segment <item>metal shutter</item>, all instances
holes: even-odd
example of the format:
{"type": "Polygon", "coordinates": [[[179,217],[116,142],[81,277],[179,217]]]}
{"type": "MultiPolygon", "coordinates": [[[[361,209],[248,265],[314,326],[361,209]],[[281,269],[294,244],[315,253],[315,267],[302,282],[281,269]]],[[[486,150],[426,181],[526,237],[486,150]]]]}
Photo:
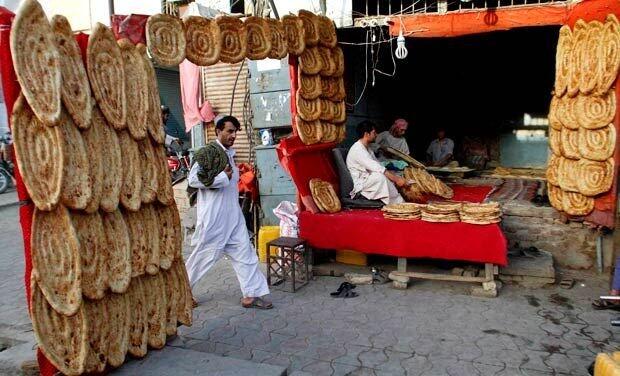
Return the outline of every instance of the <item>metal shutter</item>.
{"type": "Polygon", "coordinates": [[[188,137],[185,132],[180,86],[179,72],[172,70],[160,68],[156,68],[156,72],[160,96],[162,105],[166,105],[170,110],[170,115],[166,125],[166,133],[174,137],[180,138],[184,140],[188,140],[188,137]]]}

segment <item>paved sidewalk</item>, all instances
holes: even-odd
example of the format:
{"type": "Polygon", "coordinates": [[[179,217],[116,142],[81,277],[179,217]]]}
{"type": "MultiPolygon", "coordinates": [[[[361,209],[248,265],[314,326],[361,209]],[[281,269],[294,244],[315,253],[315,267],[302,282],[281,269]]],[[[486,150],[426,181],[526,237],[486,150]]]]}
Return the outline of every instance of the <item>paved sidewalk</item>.
{"type": "Polygon", "coordinates": [[[14,187],[10,187],[4,193],[0,194],[0,208],[16,205],[18,204],[18,200],[17,193],[14,187]]]}

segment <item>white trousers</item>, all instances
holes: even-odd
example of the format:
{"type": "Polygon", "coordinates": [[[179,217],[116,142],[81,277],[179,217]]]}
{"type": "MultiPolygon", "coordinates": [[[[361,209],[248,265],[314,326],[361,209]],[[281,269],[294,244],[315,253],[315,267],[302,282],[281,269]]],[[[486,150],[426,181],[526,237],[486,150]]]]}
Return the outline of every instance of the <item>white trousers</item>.
{"type": "Polygon", "coordinates": [[[380,200],[385,204],[402,203],[404,200],[393,183],[383,174],[379,173],[371,173],[366,180],[362,189],[361,194],[368,199],[375,200],[380,200]]]}
{"type": "Polygon", "coordinates": [[[191,288],[211,269],[220,258],[225,255],[229,256],[241,288],[244,297],[260,297],[269,294],[269,290],[266,279],[259,268],[259,260],[249,241],[246,243],[228,245],[222,250],[209,249],[206,247],[195,247],[186,262],[186,266],[191,288]]]}

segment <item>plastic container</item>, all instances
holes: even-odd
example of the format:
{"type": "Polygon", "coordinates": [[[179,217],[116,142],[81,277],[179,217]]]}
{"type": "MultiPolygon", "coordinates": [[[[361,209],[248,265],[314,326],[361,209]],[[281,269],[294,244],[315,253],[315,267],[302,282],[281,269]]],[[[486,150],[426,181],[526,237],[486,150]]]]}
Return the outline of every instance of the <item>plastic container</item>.
{"type": "Polygon", "coordinates": [[[362,266],[368,266],[367,258],[367,254],[351,250],[336,250],[336,261],[339,263],[362,266]]]}
{"type": "MultiPolygon", "coordinates": [[[[262,226],[259,231],[258,240],[258,248],[259,258],[260,262],[266,262],[267,254],[267,243],[280,237],[280,226],[262,226]]],[[[276,251],[275,247],[272,252],[272,253],[276,251]]]]}

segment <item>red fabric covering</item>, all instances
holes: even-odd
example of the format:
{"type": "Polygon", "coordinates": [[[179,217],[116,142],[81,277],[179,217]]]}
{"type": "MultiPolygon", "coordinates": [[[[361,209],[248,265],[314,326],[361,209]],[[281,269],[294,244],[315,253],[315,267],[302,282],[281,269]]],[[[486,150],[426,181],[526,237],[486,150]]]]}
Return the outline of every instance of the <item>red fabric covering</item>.
{"type": "Polygon", "coordinates": [[[135,44],[141,43],[146,45],[145,26],[149,16],[145,15],[132,14],[130,15],[111,15],[111,28],[117,40],[118,39],[126,38],[135,44]]]}
{"type": "Polygon", "coordinates": [[[253,201],[258,201],[259,193],[257,185],[256,176],[254,171],[251,165],[247,163],[242,163],[238,165],[240,174],[240,178],[238,184],[238,189],[240,193],[249,193],[251,196],[253,201]]]}
{"type": "Polygon", "coordinates": [[[327,249],[346,249],[366,253],[412,258],[426,258],[491,263],[503,266],[507,264],[507,241],[498,225],[473,225],[460,222],[452,223],[430,223],[419,220],[407,221],[385,220],[380,210],[349,210],[333,214],[313,214],[307,211],[300,214],[300,236],[308,241],[312,247],[327,249]]]}

